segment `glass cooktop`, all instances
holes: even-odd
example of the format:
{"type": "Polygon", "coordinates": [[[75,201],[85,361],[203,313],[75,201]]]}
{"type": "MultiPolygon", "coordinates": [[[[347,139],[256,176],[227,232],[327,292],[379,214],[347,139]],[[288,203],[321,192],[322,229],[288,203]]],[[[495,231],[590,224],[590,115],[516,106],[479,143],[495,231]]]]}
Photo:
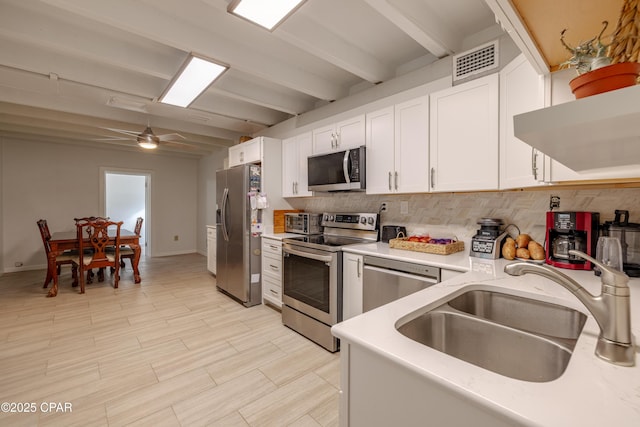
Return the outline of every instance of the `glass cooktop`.
{"type": "Polygon", "coordinates": [[[370,242],[370,240],[348,237],[319,234],[317,235],[308,235],[297,237],[285,238],[283,241],[287,243],[297,244],[302,246],[313,247],[326,250],[338,249],[342,246],[370,242]]]}

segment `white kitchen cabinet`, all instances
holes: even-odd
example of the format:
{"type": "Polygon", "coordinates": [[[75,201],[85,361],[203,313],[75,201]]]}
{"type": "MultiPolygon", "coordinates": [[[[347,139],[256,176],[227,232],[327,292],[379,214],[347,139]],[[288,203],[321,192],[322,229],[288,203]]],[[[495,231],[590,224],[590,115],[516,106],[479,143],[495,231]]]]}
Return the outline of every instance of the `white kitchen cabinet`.
{"type": "Polygon", "coordinates": [[[229,147],[229,167],[250,163],[257,163],[261,161],[262,153],[262,138],[254,138],[254,139],[229,147]]]}
{"type": "Polygon", "coordinates": [[[303,134],[283,140],[282,144],[283,182],[283,186],[282,191],[283,197],[305,197],[312,196],[312,192],[308,190],[308,166],[307,159],[312,153],[312,136],[311,131],[303,134]]]}
{"type": "Polygon", "coordinates": [[[216,226],[207,226],[207,268],[212,274],[216,275],[216,243],[217,245],[216,236],[216,226]]]}
{"type": "Polygon", "coordinates": [[[367,194],[375,194],[425,192],[429,192],[429,155],[428,98],[424,96],[367,114],[366,119],[367,173],[367,194]]]}
{"type": "Polygon", "coordinates": [[[317,128],[312,131],[313,139],[313,154],[327,153],[333,151],[345,150],[351,148],[355,148],[365,144],[365,114],[317,128]]]}
{"type": "Polygon", "coordinates": [[[362,302],[363,300],[363,256],[346,252],[343,255],[343,320],[362,314],[363,310],[362,302]]]}
{"type": "Polygon", "coordinates": [[[267,302],[279,308],[282,306],[282,243],[280,240],[266,237],[262,237],[262,282],[263,302],[267,302]]]}
{"type": "Polygon", "coordinates": [[[497,73],[430,94],[430,166],[432,191],[455,191],[494,190],[498,188],[499,134],[498,130],[499,116],[499,78],[497,73]]]}
{"type": "Polygon", "coordinates": [[[522,53],[504,68],[500,73],[500,188],[504,189],[537,186],[543,184],[545,177],[545,163],[544,154],[514,136],[514,115],[532,111],[544,107],[545,99],[545,77],[538,74],[522,53]]]}

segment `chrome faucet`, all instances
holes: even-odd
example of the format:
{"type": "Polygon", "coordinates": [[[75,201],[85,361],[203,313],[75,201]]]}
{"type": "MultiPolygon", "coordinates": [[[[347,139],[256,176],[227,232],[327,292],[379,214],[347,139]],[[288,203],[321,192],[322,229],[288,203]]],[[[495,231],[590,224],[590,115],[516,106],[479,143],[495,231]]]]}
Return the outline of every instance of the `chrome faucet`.
{"type": "Polygon", "coordinates": [[[628,276],[624,273],[608,267],[586,254],[576,250],[570,250],[569,254],[578,256],[595,264],[601,271],[601,276],[602,287],[600,295],[594,296],[571,278],[564,274],[547,266],[521,262],[512,263],[505,266],[504,271],[511,275],[518,276],[529,273],[539,275],[549,279],[561,285],[570,291],[584,304],[594,317],[600,328],[600,333],[595,353],[599,358],[614,364],[624,366],[634,366],[635,351],[631,332],[630,311],[630,291],[628,285],[628,276]]]}

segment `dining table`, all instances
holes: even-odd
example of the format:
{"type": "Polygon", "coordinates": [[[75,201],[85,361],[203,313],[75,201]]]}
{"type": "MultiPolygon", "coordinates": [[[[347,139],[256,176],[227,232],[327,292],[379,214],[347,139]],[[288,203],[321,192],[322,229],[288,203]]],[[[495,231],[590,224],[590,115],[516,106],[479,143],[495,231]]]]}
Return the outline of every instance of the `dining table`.
{"type": "MultiPolygon", "coordinates": [[[[48,275],[50,272],[53,282],[53,284],[47,295],[49,297],[55,297],[58,292],[58,277],[56,265],[56,258],[66,250],[79,250],[79,243],[76,231],[61,231],[52,233],[51,238],[49,241],[50,246],[50,250],[48,258],[48,275]]],[[[140,236],[134,232],[126,229],[120,229],[120,245],[128,245],[134,252],[132,263],[135,283],[140,283],[141,279],[138,267],[141,251],[139,240],[140,236]]],[[[116,232],[109,230],[110,241],[115,245],[116,232]]],[[[89,246],[89,237],[84,240],[89,246]]]]}

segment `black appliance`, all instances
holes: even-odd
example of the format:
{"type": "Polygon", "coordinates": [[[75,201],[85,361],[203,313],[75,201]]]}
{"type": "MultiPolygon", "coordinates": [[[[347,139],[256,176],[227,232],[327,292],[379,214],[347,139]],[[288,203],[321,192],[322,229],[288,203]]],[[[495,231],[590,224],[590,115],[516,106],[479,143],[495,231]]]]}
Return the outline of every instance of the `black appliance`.
{"type": "Polygon", "coordinates": [[[308,157],[308,189],[311,191],[331,192],[336,191],[362,191],[366,189],[366,169],[365,165],[366,159],[365,145],[358,148],[316,155],[308,157]]]}
{"type": "Polygon", "coordinates": [[[628,210],[615,210],[615,219],[612,221],[606,221],[603,225],[602,230],[604,235],[617,238],[621,242],[623,265],[623,270],[629,277],[640,277],[640,224],[628,222],[629,214],[628,210]]]}
{"type": "Polygon", "coordinates": [[[382,242],[387,243],[392,239],[399,237],[407,237],[407,232],[405,226],[390,225],[386,225],[382,227],[381,240],[382,242]]]}

